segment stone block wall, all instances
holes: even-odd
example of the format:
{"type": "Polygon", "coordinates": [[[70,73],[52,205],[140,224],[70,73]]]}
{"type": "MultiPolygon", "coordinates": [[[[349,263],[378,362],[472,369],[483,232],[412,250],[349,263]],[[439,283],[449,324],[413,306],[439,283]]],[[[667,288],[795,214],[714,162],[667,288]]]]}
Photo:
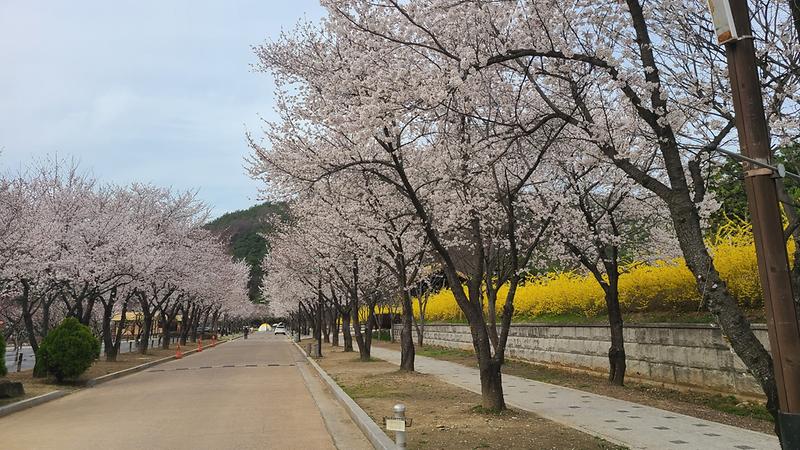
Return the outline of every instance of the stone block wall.
{"type": "MultiPolygon", "coordinates": [[[[679,386],[690,387],[761,397],[763,393],[753,377],[746,370],[740,359],[733,353],[718,327],[702,324],[638,324],[625,326],[624,331],[628,377],[679,386]]],[[[608,326],[594,325],[515,324],[510,329],[506,357],[551,365],[601,372],[608,372],[607,350],[610,344],[610,334],[608,326]]],[[[472,350],[471,336],[467,325],[451,324],[426,324],[424,337],[426,344],[472,350]]],[[[765,347],[770,348],[765,325],[755,324],[752,328],[765,347]]],[[[400,328],[396,324],[394,331],[399,338],[400,328]]]]}

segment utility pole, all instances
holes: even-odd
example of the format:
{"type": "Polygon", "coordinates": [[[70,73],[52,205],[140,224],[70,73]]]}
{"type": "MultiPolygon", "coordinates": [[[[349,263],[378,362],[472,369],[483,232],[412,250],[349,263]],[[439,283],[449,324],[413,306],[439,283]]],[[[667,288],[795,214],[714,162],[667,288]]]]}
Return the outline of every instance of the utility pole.
{"type": "MultiPolygon", "coordinates": [[[[745,163],[745,186],[752,219],[759,273],[766,307],[768,331],[779,405],[778,421],[782,446],[786,449],[800,449],[800,332],[792,292],[788,260],[778,199],[774,171],[756,164],[745,163]]],[[[747,0],[709,0],[719,41],[725,44],[734,104],[737,129],[742,155],[763,164],[771,164],[772,158],[768,128],[766,122],[749,15],[747,0]]]]}

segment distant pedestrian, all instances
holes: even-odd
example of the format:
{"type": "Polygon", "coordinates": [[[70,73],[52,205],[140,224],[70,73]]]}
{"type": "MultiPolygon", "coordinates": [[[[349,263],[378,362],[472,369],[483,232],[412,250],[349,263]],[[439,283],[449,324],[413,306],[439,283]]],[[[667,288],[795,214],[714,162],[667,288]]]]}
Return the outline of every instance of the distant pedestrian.
{"type": "Polygon", "coordinates": [[[248,337],[249,331],[249,327],[244,327],[244,339],[247,339],[248,337]]]}

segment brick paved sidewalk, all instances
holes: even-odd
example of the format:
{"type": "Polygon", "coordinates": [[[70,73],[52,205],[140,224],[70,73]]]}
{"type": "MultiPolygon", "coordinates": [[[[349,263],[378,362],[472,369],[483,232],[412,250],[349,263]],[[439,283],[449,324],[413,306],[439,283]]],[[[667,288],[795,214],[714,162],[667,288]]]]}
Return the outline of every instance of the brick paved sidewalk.
{"type": "MultiPolygon", "coordinates": [[[[504,374],[503,380],[506,403],[513,407],[532,412],[548,419],[634,449],[673,449],[780,450],[777,437],[667,411],[661,409],[573,389],[504,374]]],[[[415,361],[416,371],[432,374],[449,383],[480,394],[479,370],[458,364],[417,355],[415,361]]],[[[372,356],[399,365],[400,352],[386,348],[372,347],[372,356]]]]}

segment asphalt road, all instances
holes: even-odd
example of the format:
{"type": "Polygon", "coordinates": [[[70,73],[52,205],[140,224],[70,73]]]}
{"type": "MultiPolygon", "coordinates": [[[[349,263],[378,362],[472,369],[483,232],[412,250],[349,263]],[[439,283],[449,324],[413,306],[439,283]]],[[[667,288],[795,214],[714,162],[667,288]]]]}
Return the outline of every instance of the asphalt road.
{"type": "Polygon", "coordinates": [[[0,446],[4,449],[236,449],[362,449],[371,448],[344,411],[332,398],[300,353],[286,337],[254,332],[248,340],[241,339],[89,389],[85,389],[62,398],[0,419],[0,446]]]}

